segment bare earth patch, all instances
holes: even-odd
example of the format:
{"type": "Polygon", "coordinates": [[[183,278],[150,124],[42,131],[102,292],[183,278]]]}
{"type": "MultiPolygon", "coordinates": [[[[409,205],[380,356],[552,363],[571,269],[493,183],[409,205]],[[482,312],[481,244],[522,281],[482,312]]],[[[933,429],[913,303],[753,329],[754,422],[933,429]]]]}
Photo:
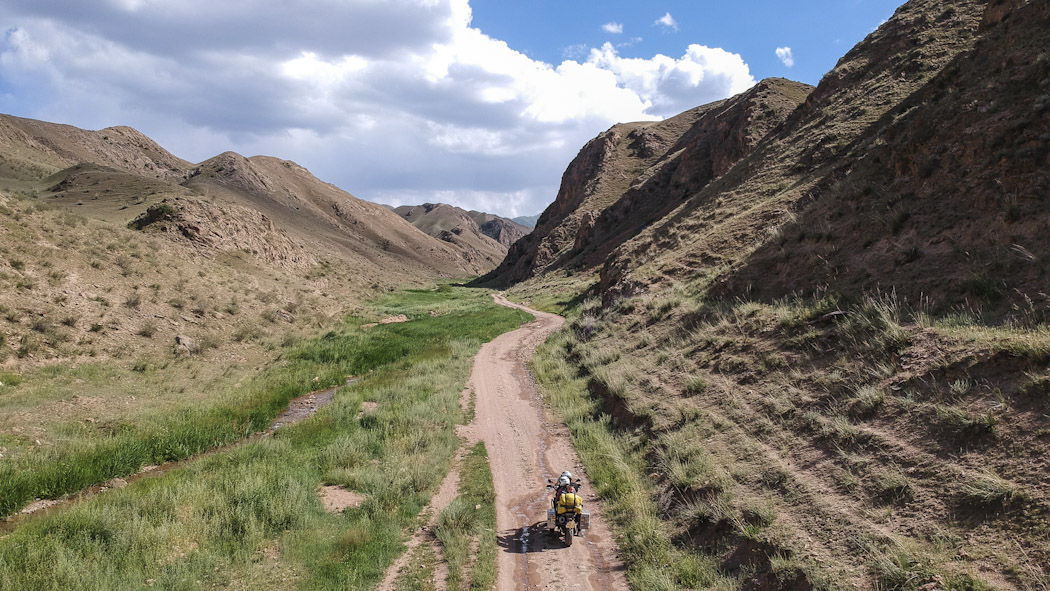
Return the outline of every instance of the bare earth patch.
{"type": "Polygon", "coordinates": [[[38,499],[22,509],[21,513],[26,515],[34,513],[58,504],[62,501],[46,499],[38,499]]]}
{"type": "Polygon", "coordinates": [[[362,418],[365,414],[369,414],[375,411],[379,406],[377,402],[371,401],[364,401],[361,405],[361,409],[357,415],[357,419],[362,418]]]}
{"type": "Polygon", "coordinates": [[[366,499],[365,495],[349,490],[341,486],[328,485],[330,486],[321,486],[318,490],[318,494],[326,511],[333,513],[339,513],[348,508],[355,508],[360,506],[366,499]]]}
{"type": "Polygon", "coordinates": [[[367,329],[383,324],[403,323],[409,321],[409,318],[403,314],[397,314],[399,315],[389,316],[382,319],[378,322],[368,323],[361,325],[361,329],[367,329]]]}

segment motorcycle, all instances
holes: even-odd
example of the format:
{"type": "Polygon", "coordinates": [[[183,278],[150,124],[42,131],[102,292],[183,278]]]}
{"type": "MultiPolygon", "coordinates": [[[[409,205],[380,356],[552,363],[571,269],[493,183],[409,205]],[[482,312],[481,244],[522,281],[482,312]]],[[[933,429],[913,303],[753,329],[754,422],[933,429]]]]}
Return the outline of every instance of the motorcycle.
{"type": "MultiPolygon", "coordinates": [[[[571,546],[573,542],[574,537],[582,535],[583,531],[589,528],[590,513],[583,509],[582,497],[576,493],[582,484],[578,478],[567,490],[559,491],[552,500],[552,507],[547,510],[547,521],[548,533],[552,535],[562,534],[566,545],[571,546]]],[[[548,480],[547,490],[558,489],[551,480],[548,480]]]]}

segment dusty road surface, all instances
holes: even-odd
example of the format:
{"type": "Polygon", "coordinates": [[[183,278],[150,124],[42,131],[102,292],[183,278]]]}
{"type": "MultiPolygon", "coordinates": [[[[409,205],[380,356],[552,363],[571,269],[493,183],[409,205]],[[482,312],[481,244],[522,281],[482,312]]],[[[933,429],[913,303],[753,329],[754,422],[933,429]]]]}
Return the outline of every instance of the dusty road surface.
{"type": "Polygon", "coordinates": [[[493,474],[499,544],[499,591],[551,590],[628,590],[623,566],[617,556],[617,547],[601,516],[601,512],[563,425],[548,420],[535,385],[526,365],[538,345],[564,322],[561,317],[527,309],[496,295],[499,304],[526,310],[535,315],[536,321],[500,336],[482,347],[476,358],[469,385],[475,395],[475,421],[461,431],[468,439],[485,441],[493,474]],[[564,469],[584,478],[582,491],[585,506],[591,513],[591,528],[568,548],[560,538],[548,537],[545,525],[546,511],[552,494],[545,490],[546,481],[557,477],[564,469]]]}

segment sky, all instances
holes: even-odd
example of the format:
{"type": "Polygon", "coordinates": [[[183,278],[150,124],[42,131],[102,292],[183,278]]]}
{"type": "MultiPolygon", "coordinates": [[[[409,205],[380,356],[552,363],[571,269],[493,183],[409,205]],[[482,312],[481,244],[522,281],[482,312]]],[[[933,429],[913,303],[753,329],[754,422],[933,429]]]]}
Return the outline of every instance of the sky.
{"type": "Polygon", "coordinates": [[[784,77],[815,85],[849,49],[891,16],[901,0],[818,0],[799,2],[772,0],[558,0],[70,0],[3,0],[0,4],[0,112],[91,129],[120,125],[135,127],[181,158],[197,163],[229,150],[248,156],[263,154],[298,162],[320,178],[367,200],[395,205],[441,202],[507,216],[538,214],[555,198],[563,171],[585,142],[619,122],[657,120],[743,91],[765,77],[784,77]]]}

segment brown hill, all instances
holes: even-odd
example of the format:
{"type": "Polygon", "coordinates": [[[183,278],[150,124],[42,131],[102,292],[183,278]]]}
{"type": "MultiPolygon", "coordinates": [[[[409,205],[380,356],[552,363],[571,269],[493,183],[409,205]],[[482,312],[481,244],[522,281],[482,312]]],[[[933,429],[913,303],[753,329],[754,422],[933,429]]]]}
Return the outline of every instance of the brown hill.
{"type": "Polygon", "coordinates": [[[72,126],[56,124],[0,114],[0,177],[28,181],[33,181],[78,164],[91,163],[149,178],[179,181],[190,164],[169,153],[148,137],[130,127],[112,127],[97,131],[82,130],[72,126]]]}
{"type": "Polygon", "coordinates": [[[425,232],[462,250],[468,260],[475,261],[484,266],[485,270],[491,270],[505,256],[506,248],[502,244],[486,235],[475,221],[462,210],[443,204],[425,204],[417,208],[410,208],[407,212],[401,208],[394,209],[396,213],[425,232]]]}
{"type": "MultiPolygon", "coordinates": [[[[839,61],[800,107],[721,174],[610,253],[595,287],[549,263],[564,251],[551,249],[543,273],[513,290],[537,303],[551,303],[550,286],[569,288],[558,305],[581,303],[570,329],[549,344],[535,365],[590,456],[587,472],[612,475],[594,484],[615,500],[632,577],[656,588],[829,589],[1040,589],[1050,580],[1046,524],[1050,509],[1050,416],[1046,415],[1050,355],[1045,276],[1050,129],[1050,10],[1046,2],[913,0],[839,61]]],[[[550,220],[571,219],[586,201],[566,199],[543,214],[550,220]]],[[[602,183],[602,167],[596,165],[562,187],[602,183]]]]}
{"type": "Polygon", "coordinates": [[[414,274],[468,275],[483,272],[486,266],[469,260],[459,251],[420,232],[386,207],[358,199],[335,186],[321,181],[296,163],[265,156],[245,157],[229,152],[197,165],[189,173],[185,186],[219,202],[253,208],[267,216],[280,227],[304,240],[319,240],[341,251],[351,253],[375,272],[408,277],[414,274]]]}
{"type": "Polygon", "coordinates": [[[315,329],[328,318],[352,312],[361,298],[401,285],[476,274],[492,266],[469,262],[459,250],[421,232],[386,208],[363,201],[317,178],[295,163],[259,156],[250,159],[228,152],[195,166],[178,159],[135,130],[123,127],[94,131],[0,115],[0,281],[4,288],[0,297],[0,362],[17,368],[89,356],[100,361],[136,353],[144,355],[167,355],[178,332],[240,349],[252,349],[242,335],[267,334],[276,318],[289,321],[288,335],[315,329]]]}
{"type": "Polygon", "coordinates": [[[504,284],[519,281],[550,269],[598,266],[613,249],[677,207],[682,200],[722,174],[801,103],[811,89],[805,85],[781,79],[769,79],[736,97],[699,107],[664,121],[616,125],[586,145],[566,170],[556,201],[542,214],[533,233],[512,247],[504,263],[485,279],[504,284]]]}
{"type": "Polygon", "coordinates": [[[394,208],[394,212],[426,233],[461,249],[467,259],[475,262],[486,271],[493,269],[505,257],[508,245],[505,241],[519,238],[528,231],[510,221],[491,214],[465,210],[446,204],[432,204],[428,203],[418,206],[402,206],[394,208]]]}

